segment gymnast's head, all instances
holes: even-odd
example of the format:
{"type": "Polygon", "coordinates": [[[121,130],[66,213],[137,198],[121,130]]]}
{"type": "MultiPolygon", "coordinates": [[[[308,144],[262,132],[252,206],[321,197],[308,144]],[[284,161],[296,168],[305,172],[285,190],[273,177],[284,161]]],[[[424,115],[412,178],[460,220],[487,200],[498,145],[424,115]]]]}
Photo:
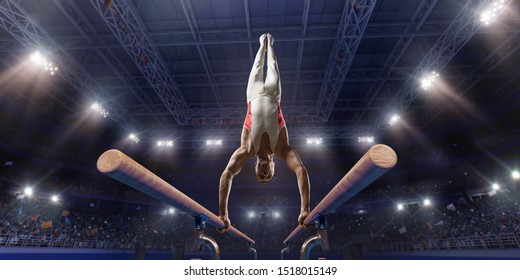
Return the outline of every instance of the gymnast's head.
{"type": "Polygon", "coordinates": [[[273,160],[273,156],[271,155],[266,156],[268,157],[261,157],[259,154],[257,157],[257,161],[255,167],[255,172],[257,177],[261,183],[266,183],[270,181],[274,175],[275,168],[275,164],[273,160]]]}

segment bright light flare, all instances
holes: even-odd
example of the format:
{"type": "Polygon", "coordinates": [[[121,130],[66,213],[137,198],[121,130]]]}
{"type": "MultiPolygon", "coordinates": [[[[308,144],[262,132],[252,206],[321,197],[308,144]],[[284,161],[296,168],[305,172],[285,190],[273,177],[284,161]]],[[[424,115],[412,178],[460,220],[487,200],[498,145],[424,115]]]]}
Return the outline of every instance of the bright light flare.
{"type": "Polygon", "coordinates": [[[52,195],[51,200],[54,204],[55,203],[59,201],[59,196],[55,195],[52,195]]]}
{"type": "Polygon", "coordinates": [[[396,114],[394,114],[390,119],[388,123],[390,126],[394,126],[398,124],[400,120],[400,116],[399,116],[396,114]]]}
{"type": "Polygon", "coordinates": [[[495,1],[486,9],[481,13],[480,18],[480,22],[485,26],[489,26],[498,16],[505,8],[506,6],[505,0],[498,0],[500,1],[495,1]]]}
{"type": "Polygon", "coordinates": [[[109,115],[108,111],[98,103],[96,102],[91,105],[91,109],[105,118],[109,115]]]}
{"type": "Polygon", "coordinates": [[[175,214],[175,209],[172,207],[171,206],[168,210],[168,213],[171,214],[175,214]]]}
{"type": "Polygon", "coordinates": [[[515,170],[515,171],[512,172],[512,178],[516,180],[516,179],[520,179],[520,172],[515,170]]]}
{"type": "Polygon", "coordinates": [[[312,145],[321,145],[323,142],[322,138],[307,138],[306,141],[307,144],[312,145]]]}
{"type": "Polygon", "coordinates": [[[423,203],[424,203],[425,206],[430,206],[431,205],[431,201],[428,199],[424,199],[423,203]]]}
{"type": "Polygon", "coordinates": [[[129,135],[129,139],[136,143],[139,143],[140,142],[140,138],[135,134],[133,133],[129,135]]]}
{"type": "Polygon", "coordinates": [[[425,90],[427,90],[432,87],[435,82],[439,77],[439,75],[437,72],[433,71],[431,73],[424,76],[421,80],[421,87],[425,90]]]}
{"type": "Polygon", "coordinates": [[[493,190],[499,190],[500,188],[500,186],[496,183],[495,182],[492,186],[493,190]]]}
{"type": "Polygon", "coordinates": [[[255,212],[251,211],[248,213],[248,218],[250,218],[250,219],[255,217],[256,216],[255,212]]]}
{"type": "Polygon", "coordinates": [[[160,140],[157,142],[157,146],[160,147],[172,147],[173,145],[173,141],[171,140],[160,140]]]}
{"type": "Polygon", "coordinates": [[[280,218],[281,216],[280,212],[276,211],[274,213],[274,218],[280,218]]]}
{"type": "Polygon", "coordinates": [[[24,194],[28,196],[32,196],[33,194],[33,189],[30,187],[26,187],[24,190],[24,194]]]}
{"type": "Polygon", "coordinates": [[[209,146],[222,146],[222,139],[210,139],[206,140],[206,145],[209,146]]]}
{"type": "Polygon", "coordinates": [[[374,143],[374,137],[370,136],[364,136],[362,137],[358,137],[358,142],[361,143],[374,143]]]}
{"type": "Polygon", "coordinates": [[[58,71],[58,67],[55,65],[50,61],[43,55],[39,52],[37,51],[30,56],[31,61],[32,61],[37,65],[44,69],[46,71],[51,75],[53,75],[58,71]]]}
{"type": "Polygon", "coordinates": [[[401,211],[402,210],[404,209],[404,205],[400,203],[397,205],[397,209],[401,211]]]}

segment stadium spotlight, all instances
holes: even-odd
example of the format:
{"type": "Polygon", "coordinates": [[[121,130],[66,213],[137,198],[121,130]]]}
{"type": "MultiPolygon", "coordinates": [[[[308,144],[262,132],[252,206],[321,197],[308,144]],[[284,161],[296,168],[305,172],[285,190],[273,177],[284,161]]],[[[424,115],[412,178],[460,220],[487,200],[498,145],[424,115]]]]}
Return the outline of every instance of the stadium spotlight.
{"type": "Polygon", "coordinates": [[[515,171],[512,172],[512,178],[515,179],[520,179],[520,172],[515,170],[515,171]]]}
{"type": "Polygon", "coordinates": [[[51,200],[54,204],[55,203],[59,201],[59,197],[56,195],[52,195],[51,200]]]}
{"type": "Polygon", "coordinates": [[[136,134],[132,133],[129,135],[129,137],[133,142],[138,143],[140,142],[140,139],[136,134]]]}
{"type": "Polygon", "coordinates": [[[274,213],[274,218],[280,218],[281,214],[280,216],[280,212],[276,211],[274,213]]]}
{"type": "Polygon", "coordinates": [[[401,203],[400,202],[397,206],[398,211],[399,210],[403,210],[404,209],[404,205],[401,203]]]}
{"type": "Polygon", "coordinates": [[[388,123],[390,126],[394,126],[397,125],[400,120],[400,116],[397,115],[397,114],[393,114],[388,123]]]}
{"type": "Polygon", "coordinates": [[[322,138],[307,138],[306,141],[307,144],[312,145],[321,145],[322,143],[322,138]]]}
{"type": "Polygon", "coordinates": [[[92,104],[91,109],[93,110],[105,118],[109,115],[108,111],[104,108],[98,103],[96,102],[92,104]]]}
{"type": "Polygon", "coordinates": [[[210,139],[206,140],[206,145],[209,146],[222,146],[222,139],[210,139]]]}
{"type": "Polygon", "coordinates": [[[494,190],[499,190],[500,188],[500,186],[496,183],[492,184],[493,191],[494,190]]]}
{"type": "Polygon", "coordinates": [[[361,143],[373,143],[374,141],[374,137],[370,136],[365,136],[361,137],[358,137],[358,142],[361,143]]]}
{"type": "Polygon", "coordinates": [[[424,90],[428,90],[434,83],[437,79],[438,79],[439,75],[437,72],[433,71],[432,72],[424,76],[421,80],[421,86],[424,90]]]}
{"type": "Polygon", "coordinates": [[[250,211],[248,214],[248,217],[251,219],[255,217],[256,216],[254,211],[250,211]]]}
{"type": "Polygon", "coordinates": [[[172,207],[171,206],[168,210],[169,215],[170,214],[174,214],[175,213],[175,209],[172,207]]]}
{"type": "Polygon", "coordinates": [[[431,201],[428,199],[424,199],[423,203],[424,203],[425,206],[430,206],[431,205],[431,201]]]}
{"type": "Polygon", "coordinates": [[[36,51],[30,56],[31,60],[32,61],[36,64],[41,67],[51,75],[53,75],[58,71],[58,67],[56,66],[43,55],[40,52],[36,51]]]}
{"type": "Polygon", "coordinates": [[[499,14],[503,11],[506,5],[506,1],[504,0],[496,0],[483,11],[480,15],[480,22],[485,26],[487,26],[497,18],[499,14]]]}
{"type": "Polygon", "coordinates": [[[172,147],[173,145],[173,141],[171,140],[160,140],[157,142],[157,146],[162,147],[172,147]]]}
{"type": "Polygon", "coordinates": [[[33,194],[33,189],[30,187],[26,187],[24,190],[24,194],[28,196],[32,196],[33,194]]]}
{"type": "Polygon", "coordinates": [[[427,90],[431,88],[439,76],[439,73],[432,71],[431,73],[427,74],[425,74],[421,80],[421,87],[425,90],[427,90]]]}

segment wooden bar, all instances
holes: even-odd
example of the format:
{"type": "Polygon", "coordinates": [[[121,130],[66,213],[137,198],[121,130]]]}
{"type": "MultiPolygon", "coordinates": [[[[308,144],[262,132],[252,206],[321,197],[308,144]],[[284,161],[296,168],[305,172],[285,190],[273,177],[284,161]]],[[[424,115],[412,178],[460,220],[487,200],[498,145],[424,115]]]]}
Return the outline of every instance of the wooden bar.
{"type": "MultiPolygon", "coordinates": [[[[201,216],[210,224],[219,228],[224,228],[224,223],[220,218],[192,199],[147,169],[120,151],[113,149],[107,151],[100,156],[97,162],[97,167],[100,172],[117,180],[127,185],[151,196],[193,216],[201,216]]],[[[232,234],[254,244],[255,241],[232,226],[227,230],[232,234]]]]}
{"type": "Polygon", "coordinates": [[[397,155],[390,147],[380,144],[376,144],[369,149],[363,156],[310,213],[304,221],[305,226],[301,225],[297,226],[283,242],[287,244],[307,228],[313,225],[317,217],[325,215],[332,212],[377,179],[383,175],[396,165],[397,161],[397,155]]]}

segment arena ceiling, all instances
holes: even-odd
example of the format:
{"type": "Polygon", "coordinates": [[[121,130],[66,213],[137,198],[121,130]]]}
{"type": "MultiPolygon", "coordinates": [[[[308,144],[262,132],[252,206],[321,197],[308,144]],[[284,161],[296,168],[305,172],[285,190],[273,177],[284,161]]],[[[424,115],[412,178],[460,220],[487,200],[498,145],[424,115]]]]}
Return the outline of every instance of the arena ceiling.
{"type": "Polygon", "coordinates": [[[0,43],[2,118],[4,152],[23,153],[24,147],[15,147],[22,137],[26,148],[45,145],[42,135],[53,134],[54,144],[74,139],[76,148],[96,144],[104,147],[119,144],[131,133],[137,133],[141,146],[152,145],[160,138],[172,138],[177,147],[196,150],[209,138],[222,140],[226,148],[237,147],[246,109],[245,88],[260,35],[268,32],[274,35],[282,80],[282,106],[293,146],[304,146],[306,137],[322,137],[325,145],[342,155],[349,155],[361,136],[373,136],[375,141],[403,149],[431,142],[438,146],[463,145],[480,137],[510,135],[516,128],[520,71],[520,27],[518,3],[504,1],[508,6],[496,20],[486,27],[480,20],[483,9],[494,3],[489,0],[424,0],[416,1],[394,0],[309,0],[293,1],[229,0],[213,1],[191,0],[130,0],[50,1],[36,0],[12,1],[0,0],[0,43]],[[53,75],[37,72],[26,61],[34,51],[39,51],[60,69],[53,75]],[[439,73],[438,86],[426,91],[420,87],[421,76],[432,71],[439,73]],[[90,109],[95,101],[109,112],[106,118],[95,115],[90,109]],[[387,121],[394,114],[401,116],[401,124],[391,128],[387,121]]]}

